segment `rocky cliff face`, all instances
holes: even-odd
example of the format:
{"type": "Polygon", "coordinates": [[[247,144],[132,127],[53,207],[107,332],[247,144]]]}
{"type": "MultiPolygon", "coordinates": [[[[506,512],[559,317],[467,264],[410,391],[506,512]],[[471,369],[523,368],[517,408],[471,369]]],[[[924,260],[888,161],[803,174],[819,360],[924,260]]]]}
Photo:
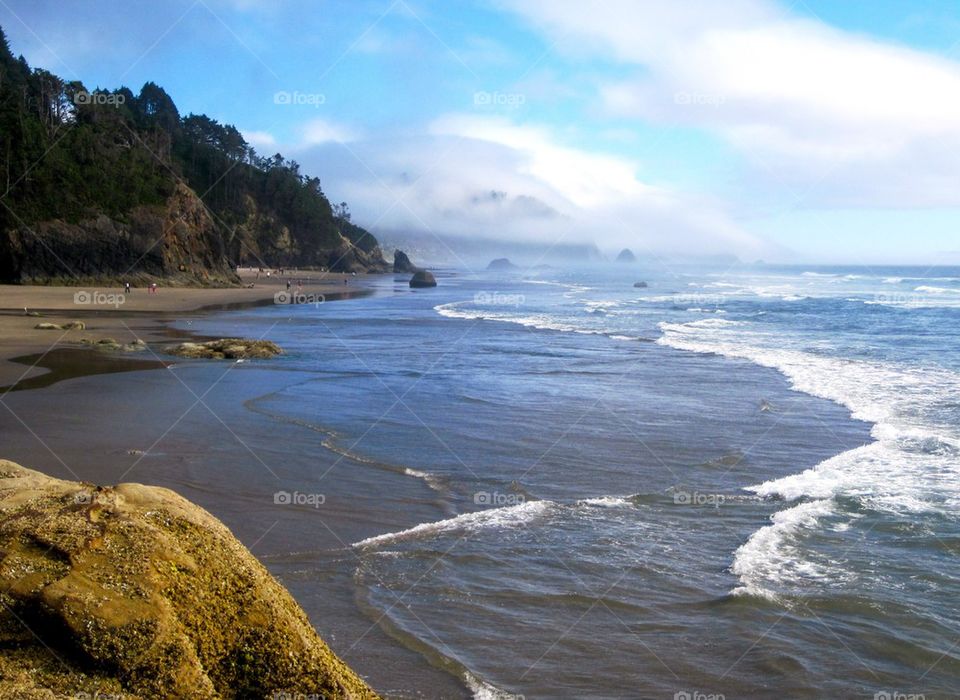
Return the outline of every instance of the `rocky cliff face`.
{"type": "Polygon", "coordinates": [[[245,219],[233,228],[215,220],[193,190],[179,182],[163,206],[138,206],[122,220],[102,215],[73,224],[58,219],[29,226],[21,224],[0,234],[0,280],[17,283],[48,284],[122,283],[126,281],[142,285],[154,281],[177,285],[224,286],[240,282],[233,268],[240,260],[251,265],[321,267],[340,272],[386,272],[389,268],[376,244],[366,251],[342,235],[322,248],[305,248],[273,214],[260,211],[251,197],[246,198],[245,219]]]}
{"type": "Polygon", "coordinates": [[[275,265],[324,268],[338,272],[384,272],[389,269],[376,242],[366,250],[341,234],[336,234],[336,242],[320,247],[309,247],[299,241],[283,223],[271,212],[260,210],[252,196],[245,196],[244,201],[244,214],[242,222],[234,228],[228,239],[228,247],[232,259],[243,261],[247,264],[259,265],[263,260],[275,265]]]}
{"type": "Polygon", "coordinates": [[[169,490],[131,483],[105,488],[55,479],[0,459],[0,697],[23,698],[88,697],[163,698],[261,698],[276,697],[375,698],[376,694],[323,643],[291,596],[216,518],[169,490]]]}
{"type": "Polygon", "coordinates": [[[102,215],[74,224],[58,220],[42,222],[34,226],[19,225],[0,234],[0,279],[22,283],[79,283],[102,280],[141,283],[162,279],[169,283],[209,285],[235,284],[238,280],[227,259],[223,243],[216,224],[194,192],[183,184],[179,184],[163,206],[138,206],[122,221],[102,215]]]}

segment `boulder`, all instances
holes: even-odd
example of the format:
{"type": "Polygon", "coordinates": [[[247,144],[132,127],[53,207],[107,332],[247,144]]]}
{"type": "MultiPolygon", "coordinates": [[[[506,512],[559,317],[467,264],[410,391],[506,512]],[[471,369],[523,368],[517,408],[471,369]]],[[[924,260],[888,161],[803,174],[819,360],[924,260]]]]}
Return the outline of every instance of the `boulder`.
{"type": "Polygon", "coordinates": [[[429,271],[421,270],[414,274],[409,283],[411,288],[428,288],[437,286],[437,282],[433,274],[429,271]]]}
{"type": "Polygon", "coordinates": [[[408,256],[401,250],[396,250],[394,254],[393,271],[395,273],[415,273],[421,270],[420,268],[412,264],[412,263],[408,256]]]}
{"type": "Polygon", "coordinates": [[[151,698],[258,698],[294,696],[368,699],[377,695],[322,642],[299,605],[220,521],[168,489],[132,483],[106,487],[51,478],[8,461],[0,462],[0,698],[100,697],[151,698]]]}
{"type": "Polygon", "coordinates": [[[84,322],[78,321],[71,321],[63,324],[57,324],[45,322],[37,324],[34,328],[41,330],[59,330],[63,331],[68,330],[85,330],[86,327],[84,322]]]}

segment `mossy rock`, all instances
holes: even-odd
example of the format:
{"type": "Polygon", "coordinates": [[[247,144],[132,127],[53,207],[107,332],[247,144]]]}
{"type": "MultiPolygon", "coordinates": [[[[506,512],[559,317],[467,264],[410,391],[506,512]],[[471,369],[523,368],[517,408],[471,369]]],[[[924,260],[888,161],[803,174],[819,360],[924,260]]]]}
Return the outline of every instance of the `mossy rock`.
{"type": "Polygon", "coordinates": [[[283,353],[282,349],[272,341],[231,338],[226,338],[202,343],[187,342],[165,348],[167,353],[180,357],[192,359],[267,359],[283,353]]]}
{"type": "Polygon", "coordinates": [[[130,698],[265,698],[287,693],[334,698],[376,698],[376,694],[324,644],[292,597],[217,519],[170,490],[128,483],[107,489],[55,479],[0,459],[0,697],[44,698],[107,695],[130,698]]]}

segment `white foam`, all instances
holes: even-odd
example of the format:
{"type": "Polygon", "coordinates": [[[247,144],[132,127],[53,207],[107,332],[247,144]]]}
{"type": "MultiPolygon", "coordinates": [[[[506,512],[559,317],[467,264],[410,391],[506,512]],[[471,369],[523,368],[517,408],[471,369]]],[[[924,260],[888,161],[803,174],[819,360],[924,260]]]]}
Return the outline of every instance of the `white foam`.
{"type": "MultiPolygon", "coordinates": [[[[817,518],[834,508],[838,498],[854,498],[864,507],[899,516],[930,511],[956,519],[960,513],[960,425],[932,423],[930,407],[939,400],[948,401],[960,394],[960,374],[942,368],[902,367],[884,363],[831,357],[789,348],[789,339],[760,333],[748,323],[736,327],[698,322],[683,324],[659,324],[664,334],[657,342],[681,349],[740,358],[781,371],[795,390],[837,402],[849,408],[854,417],[873,423],[871,434],[874,442],[842,453],[803,472],[749,487],[748,491],[763,497],[779,497],[787,500],[816,499],[775,514],[772,525],[758,531],[736,554],[733,570],[740,576],[741,586],[734,592],[771,596],[785,579],[825,575],[811,557],[815,554],[791,543],[790,535],[798,528],[816,527],[817,518]]],[[[829,573],[833,578],[845,575],[839,564],[829,573]]],[[[846,513],[848,521],[857,516],[846,513]]]]}
{"type": "Polygon", "coordinates": [[[828,578],[832,573],[820,565],[811,563],[803,554],[797,538],[803,531],[816,528],[820,520],[835,513],[832,499],[823,499],[804,503],[776,513],[771,518],[771,524],[755,532],[735,553],[731,571],[740,578],[741,586],[733,590],[734,595],[753,595],[776,601],[778,597],[776,589],[781,586],[802,584],[803,580],[828,578]]]}
{"type": "Polygon", "coordinates": [[[604,496],[592,498],[584,499],[577,502],[578,505],[583,505],[596,507],[611,508],[623,507],[631,505],[630,501],[627,497],[613,496],[604,496]]]}
{"type": "Polygon", "coordinates": [[[351,545],[355,547],[372,547],[394,542],[440,535],[464,530],[475,531],[492,528],[506,528],[519,526],[542,516],[548,512],[554,505],[552,501],[539,500],[526,502],[516,505],[488,509],[471,513],[463,514],[444,520],[422,524],[394,533],[388,533],[367,538],[351,545]]]}
{"type": "Polygon", "coordinates": [[[914,289],[915,292],[940,295],[941,294],[960,294],[960,289],[952,288],[936,287],[938,286],[921,285],[914,289]]]}
{"type": "Polygon", "coordinates": [[[468,670],[464,672],[463,676],[465,682],[473,694],[474,700],[513,700],[522,699],[523,696],[512,694],[502,690],[480,678],[468,670]]]}

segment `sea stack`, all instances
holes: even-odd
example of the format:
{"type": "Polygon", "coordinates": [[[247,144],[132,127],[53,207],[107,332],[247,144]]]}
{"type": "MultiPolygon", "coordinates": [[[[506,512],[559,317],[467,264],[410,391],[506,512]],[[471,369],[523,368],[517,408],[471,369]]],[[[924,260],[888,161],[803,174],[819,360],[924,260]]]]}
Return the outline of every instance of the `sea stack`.
{"type": "Polygon", "coordinates": [[[488,271],[502,272],[515,271],[520,268],[514,264],[507,258],[499,258],[491,261],[487,267],[488,271]]]}
{"type": "Polygon", "coordinates": [[[421,268],[415,266],[407,255],[402,250],[396,250],[394,254],[393,269],[393,273],[415,273],[421,270],[421,268]]]}
{"type": "Polygon", "coordinates": [[[632,263],[636,262],[636,257],[632,251],[628,248],[624,248],[617,256],[616,261],[620,263],[632,263]]]}
{"type": "Polygon", "coordinates": [[[437,283],[435,278],[431,272],[424,270],[420,270],[414,274],[409,283],[411,288],[425,288],[436,287],[437,283]]]}

